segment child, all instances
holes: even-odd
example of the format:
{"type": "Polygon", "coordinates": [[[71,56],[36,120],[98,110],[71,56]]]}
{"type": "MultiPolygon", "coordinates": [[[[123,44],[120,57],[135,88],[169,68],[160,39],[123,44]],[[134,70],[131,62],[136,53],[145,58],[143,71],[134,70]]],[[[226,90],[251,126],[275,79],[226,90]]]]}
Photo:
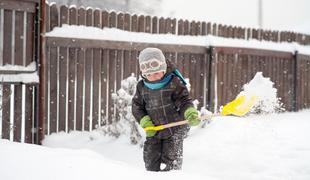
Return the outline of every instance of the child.
{"type": "MultiPolygon", "coordinates": [[[[185,119],[189,121],[190,126],[194,126],[199,125],[198,112],[194,107],[188,91],[185,85],[186,83],[183,77],[173,64],[166,60],[161,50],[156,48],[146,48],[139,54],[139,65],[141,73],[143,79],[138,82],[135,95],[132,101],[132,112],[137,121],[139,122],[142,128],[166,124],[173,122],[180,121],[185,119]]],[[[184,125],[157,131],[146,131],[146,140],[144,144],[143,156],[146,169],[149,171],[161,171],[178,170],[182,168],[183,145],[183,141],[189,129],[188,125],[184,125]]]]}

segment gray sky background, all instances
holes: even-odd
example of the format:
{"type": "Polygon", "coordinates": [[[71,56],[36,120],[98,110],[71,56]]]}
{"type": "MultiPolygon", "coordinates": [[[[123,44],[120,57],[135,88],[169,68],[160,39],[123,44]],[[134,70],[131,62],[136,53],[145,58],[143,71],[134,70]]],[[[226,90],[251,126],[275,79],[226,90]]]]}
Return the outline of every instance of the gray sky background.
{"type": "MultiPolygon", "coordinates": [[[[162,0],[161,15],[194,20],[203,20],[209,22],[213,22],[231,25],[237,25],[245,27],[258,27],[258,0],[162,0]]],[[[310,0],[263,0],[263,29],[282,30],[293,30],[305,33],[310,34],[310,0]]]]}

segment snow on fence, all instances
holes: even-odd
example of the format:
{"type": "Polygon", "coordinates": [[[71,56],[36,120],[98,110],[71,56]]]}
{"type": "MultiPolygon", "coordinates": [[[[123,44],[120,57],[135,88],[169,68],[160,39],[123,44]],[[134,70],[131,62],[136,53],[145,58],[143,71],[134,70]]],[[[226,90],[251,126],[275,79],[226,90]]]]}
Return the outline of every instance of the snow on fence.
{"type": "Polygon", "coordinates": [[[39,1],[37,0],[18,1],[14,0],[1,0],[0,5],[0,89],[0,105],[1,109],[0,114],[0,138],[8,139],[19,142],[36,143],[36,116],[35,112],[37,109],[35,105],[36,101],[35,97],[37,92],[37,88],[38,76],[36,72],[36,65],[34,57],[35,29],[36,9],[39,1]]]}

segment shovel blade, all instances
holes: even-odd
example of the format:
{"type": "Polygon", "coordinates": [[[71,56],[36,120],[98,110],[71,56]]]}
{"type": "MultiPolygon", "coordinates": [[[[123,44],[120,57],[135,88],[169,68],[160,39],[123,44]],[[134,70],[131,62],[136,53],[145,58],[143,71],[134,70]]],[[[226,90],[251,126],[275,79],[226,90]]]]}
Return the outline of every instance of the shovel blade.
{"type": "Polygon", "coordinates": [[[253,96],[247,97],[243,95],[237,98],[224,106],[221,113],[223,115],[230,115],[230,114],[238,116],[243,116],[248,113],[251,109],[256,103],[258,99],[258,97],[257,96],[253,96]]]}

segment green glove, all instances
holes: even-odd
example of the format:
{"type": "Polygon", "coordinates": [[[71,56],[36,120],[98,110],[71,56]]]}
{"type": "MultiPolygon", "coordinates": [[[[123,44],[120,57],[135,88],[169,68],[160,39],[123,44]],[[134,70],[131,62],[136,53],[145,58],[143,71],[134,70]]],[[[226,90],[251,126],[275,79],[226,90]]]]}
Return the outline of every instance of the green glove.
{"type": "Polygon", "coordinates": [[[188,107],[184,113],[184,116],[186,120],[188,120],[190,126],[195,126],[199,125],[200,121],[198,117],[198,111],[193,107],[189,107],[189,109],[188,107]]]}
{"type": "MultiPolygon", "coordinates": [[[[153,121],[152,123],[150,116],[149,115],[145,115],[140,121],[140,126],[143,128],[150,127],[154,127],[153,121]]],[[[146,131],[146,135],[147,137],[151,137],[155,135],[156,133],[157,132],[152,130],[150,131],[146,131]]]]}

